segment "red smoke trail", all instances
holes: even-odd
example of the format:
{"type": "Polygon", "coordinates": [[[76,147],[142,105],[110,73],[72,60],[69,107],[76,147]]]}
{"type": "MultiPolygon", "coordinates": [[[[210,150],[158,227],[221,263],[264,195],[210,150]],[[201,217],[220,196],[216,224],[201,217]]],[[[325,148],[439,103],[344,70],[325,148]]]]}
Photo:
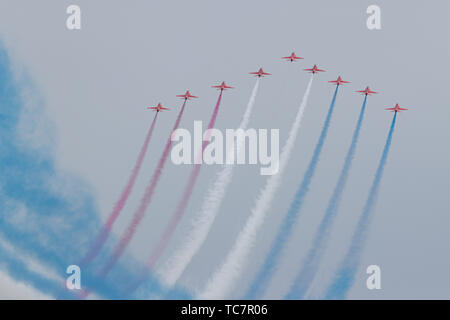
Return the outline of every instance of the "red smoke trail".
{"type": "Polygon", "coordinates": [[[97,237],[94,243],[82,260],[81,265],[84,265],[90,262],[96,258],[107,239],[111,231],[114,224],[127,201],[136,181],[136,179],[139,173],[150,142],[155,125],[158,114],[157,111],[152,122],[149,130],[134,167],[127,184],[123,190],[121,195],[119,199],[116,203],[105,224],[100,232],[97,237]]]}
{"type": "MultiPolygon", "coordinates": [[[[161,255],[163,251],[167,245],[170,238],[183,215],[188,203],[193,190],[201,168],[201,164],[195,164],[190,176],[185,190],[182,198],[177,207],[177,209],[172,218],[161,239],[147,263],[147,267],[151,269],[161,255]]],[[[221,91],[216,105],[208,126],[208,130],[206,132],[205,138],[202,144],[202,148],[201,152],[198,156],[199,159],[201,159],[204,151],[209,142],[210,136],[210,130],[214,127],[218,113],[222,96],[222,92],[221,91]]]]}
{"type": "MultiPolygon", "coordinates": [[[[141,278],[139,282],[134,283],[129,290],[132,291],[137,288],[140,282],[144,280],[149,271],[151,270],[162,254],[167,246],[171,237],[182,217],[184,213],[192,193],[202,165],[197,163],[201,161],[195,161],[198,162],[195,164],[190,176],[181,200],[178,204],[177,208],[171,219],[169,224],[165,230],[157,246],[156,246],[147,262],[143,277],[141,278]]],[[[221,101],[223,92],[221,91],[214,110],[208,125],[208,129],[205,134],[205,137],[202,144],[202,149],[197,158],[202,160],[203,153],[210,140],[210,130],[214,127],[221,101]]]]}
{"type": "Polygon", "coordinates": [[[113,255],[111,257],[108,262],[100,272],[99,277],[105,277],[121,256],[133,237],[139,224],[143,218],[152,198],[155,189],[157,185],[163,169],[169,154],[172,143],[171,136],[173,131],[177,129],[180,123],[186,104],[186,100],[185,100],[180,111],[170,136],[169,137],[162,155],[159,161],[156,169],[145,191],[145,193],[138,208],[134,213],[131,223],[127,227],[119,242],[114,249],[113,255]]]}
{"type": "MultiPolygon", "coordinates": [[[[131,222],[128,226],[115,248],[113,254],[104,267],[99,271],[99,277],[105,277],[109,272],[121,256],[133,237],[140,222],[143,218],[146,210],[151,202],[152,196],[156,187],[165,164],[172,144],[171,137],[173,132],[178,128],[184,111],[187,100],[185,100],[179,113],[173,128],[167,142],[162,155],[147,187],[145,193],[137,210],[135,211],[131,222]]],[[[86,290],[77,296],[82,299],[86,298],[91,292],[91,290],[86,290]]]]}

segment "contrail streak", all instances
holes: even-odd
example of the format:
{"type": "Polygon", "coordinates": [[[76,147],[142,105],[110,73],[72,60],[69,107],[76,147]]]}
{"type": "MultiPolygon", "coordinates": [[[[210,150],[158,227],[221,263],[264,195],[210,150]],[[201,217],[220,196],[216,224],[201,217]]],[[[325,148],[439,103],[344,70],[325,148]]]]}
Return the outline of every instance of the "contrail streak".
{"type": "Polygon", "coordinates": [[[311,284],[315,276],[329,240],[330,233],[330,229],[335,219],[352,164],[363,120],[366,107],[367,96],[365,96],[357,123],[353,135],[352,140],[345,159],[343,167],[329,202],[324,216],[317,231],[311,248],[306,256],[305,261],[292,286],[287,298],[294,299],[299,299],[303,298],[307,290],[311,284]]]}
{"type": "Polygon", "coordinates": [[[132,220],[127,227],[127,228],[116,246],[111,257],[99,274],[100,278],[106,276],[121,256],[133,237],[139,224],[143,218],[150,203],[156,187],[158,183],[170,151],[172,143],[171,136],[173,131],[175,131],[179,126],[186,104],[187,100],[185,100],[179,113],[174,126],[168,139],[162,155],[148,185],[142,198],[139,206],[133,215],[132,220]]]}
{"type": "Polygon", "coordinates": [[[156,112],[147,135],[127,184],[121,194],[106,222],[89,250],[82,260],[79,266],[83,266],[95,259],[109,236],[115,222],[119,216],[129,197],[135,184],[137,177],[139,173],[148,148],[159,112],[156,112]]]}
{"type": "Polygon", "coordinates": [[[344,299],[353,284],[356,272],[360,263],[362,251],[367,240],[369,226],[376,201],[379,187],[383,174],[384,169],[387,159],[394,131],[397,113],[395,113],[392,121],[386,142],[375,177],[370,190],[369,195],[359,220],[349,248],[345,257],[338,269],[337,275],[327,291],[326,296],[327,299],[344,299]]]}
{"type": "Polygon", "coordinates": [[[27,286],[31,286],[43,293],[55,297],[60,289],[60,283],[57,282],[42,275],[41,274],[30,269],[26,262],[22,260],[17,258],[17,255],[3,247],[3,245],[0,245],[0,270],[4,271],[17,282],[26,284],[27,286]]]}
{"type": "MultiPolygon", "coordinates": [[[[193,191],[196,182],[201,168],[201,164],[195,164],[190,176],[185,190],[182,198],[177,207],[176,211],[156,248],[148,261],[147,266],[148,268],[152,268],[160,256],[167,245],[170,238],[183,215],[193,191]]],[[[216,105],[212,116],[210,120],[202,146],[201,154],[199,155],[201,158],[206,147],[209,143],[210,137],[210,130],[214,127],[217,117],[222,97],[222,93],[221,91],[216,105]]]]}
{"type": "Polygon", "coordinates": [[[294,146],[297,135],[298,134],[312,84],[313,76],[311,76],[300,106],[286,142],[282,150],[280,158],[279,172],[269,177],[264,187],[260,192],[255,205],[244,227],[238,236],[231,250],[227,256],[224,262],[209,280],[204,290],[200,293],[200,297],[204,299],[219,299],[224,297],[228,292],[246,263],[254,244],[257,232],[262,225],[273,200],[275,193],[280,185],[283,172],[287,164],[294,146]]]}
{"type": "MultiPolygon", "coordinates": [[[[1,205],[0,224],[0,235],[24,254],[32,258],[51,270],[64,272],[67,266],[80,261],[86,250],[86,241],[92,244],[103,223],[99,218],[94,199],[82,181],[59,170],[55,164],[52,152],[47,151],[47,144],[40,146],[33,146],[23,143],[21,136],[25,127],[27,135],[32,134],[37,127],[33,125],[41,122],[39,107],[41,102],[35,101],[30,104],[21,93],[26,92],[30,97],[38,93],[32,81],[26,75],[27,81],[18,81],[11,69],[10,53],[6,52],[0,43],[0,86],[5,89],[0,91],[1,110],[0,143],[0,174],[1,180],[0,201],[1,205]],[[23,119],[26,126],[22,126],[23,119]]],[[[104,297],[114,299],[119,291],[116,283],[105,281],[99,281],[88,272],[84,272],[83,283],[92,287],[104,297]]],[[[124,277],[133,275],[133,270],[129,267],[129,263],[124,263],[115,271],[122,272],[124,277]]],[[[16,277],[23,266],[12,264],[8,269],[11,276],[16,277]]],[[[62,281],[56,281],[57,288],[52,291],[56,297],[62,281]]],[[[23,275],[25,280],[32,276],[32,267],[27,275],[23,275]]],[[[31,266],[24,262],[26,268],[31,266]]],[[[0,257],[4,258],[3,252],[0,257]]]]}
{"type": "MultiPolygon", "coordinates": [[[[149,273],[164,251],[168,244],[172,235],[181,219],[184,213],[196,183],[201,167],[201,162],[197,161],[192,171],[182,197],[180,202],[178,204],[175,212],[172,216],[170,221],[163,234],[148,260],[142,277],[140,281],[132,285],[130,290],[134,290],[149,273]]],[[[211,131],[215,124],[221,102],[223,91],[221,91],[209,123],[202,145],[202,149],[197,158],[201,160],[205,149],[209,143],[211,131]]]]}
{"type": "MultiPolygon", "coordinates": [[[[203,202],[201,210],[193,219],[191,225],[191,229],[186,238],[176,252],[172,255],[159,272],[163,280],[169,288],[174,285],[187,267],[192,259],[201,247],[209,234],[211,227],[218,213],[220,207],[232,178],[234,165],[224,165],[217,175],[217,177],[213,185],[209,190],[203,202]]],[[[260,78],[258,78],[253,89],[245,112],[238,129],[246,129],[253,109],[259,85],[260,78]]],[[[243,139],[238,139],[237,153],[242,152],[243,139]]],[[[234,159],[234,149],[230,149],[227,154],[230,159],[234,159]]]]}
{"type": "Polygon", "coordinates": [[[270,250],[259,272],[250,287],[247,293],[249,299],[255,299],[261,296],[261,295],[268,285],[270,280],[271,279],[284,247],[292,232],[302,208],[304,199],[308,192],[310,184],[314,175],[316,167],[318,163],[323,146],[326,139],[334,108],[339,86],[337,86],[334,93],[320,136],[317,143],[311,160],[293,200],[270,250]]]}

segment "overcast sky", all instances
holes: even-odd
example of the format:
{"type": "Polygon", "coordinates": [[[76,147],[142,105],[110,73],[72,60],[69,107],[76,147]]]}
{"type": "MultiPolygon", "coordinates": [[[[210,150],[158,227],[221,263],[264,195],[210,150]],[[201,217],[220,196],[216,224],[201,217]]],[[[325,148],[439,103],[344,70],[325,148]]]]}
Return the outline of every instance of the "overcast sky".
{"type": "MultiPolygon", "coordinates": [[[[57,167],[83,178],[91,187],[103,218],[107,216],[128,177],[153,115],[145,107],[161,102],[171,108],[170,112],[160,114],[145,163],[135,189],[114,231],[120,233],[138,204],[146,184],[155,167],[181,104],[175,96],[188,89],[201,98],[188,103],[181,127],[192,129],[194,120],[209,120],[218,93],[209,87],[224,80],[236,89],[225,92],[216,126],[221,129],[235,128],[239,123],[255,80],[248,73],[262,67],[273,75],[262,80],[250,126],[256,128],[280,128],[280,144],[283,145],[309,78],[302,69],[317,64],[328,72],[316,76],[297,143],[271,210],[258,238],[258,244],[231,297],[240,298],[262,261],[301,180],[320,132],[334,89],[328,82],[340,75],[351,83],[340,89],[330,130],[304,209],[302,219],[266,297],[281,298],[293,280],[323,214],[341,168],[359,112],[363,97],[354,93],[368,85],[380,94],[369,98],[367,112],[353,166],[329,247],[312,290],[318,297],[329,282],[349,243],[351,234],[364,205],[384,144],[392,115],[383,109],[398,104],[410,109],[399,116],[362,265],[378,264],[382,271],[382,290],[366,290],[364,266],[360,271],[349,298],[450,298],[448,291],[450,205],[447,198],[450,190],[449,107],[446,97],[450,83],[448,58],[450,53],[446,24],[450,4],[443,1],[324,1],[210,1],[131,1],[44,0],[36,1],[10,0],[0,2],[0,36],[16,67],[26,70],[46,104],[42,112],[53,129],[57,167]],[[69,32],[65,25],[67,6],[76,3],[82,9],[82,30],[69,32]],[[380,5],[382,29],[371,31],[366,28],[366,8],[372,4],[380,5]],[[293,51],[306,59],[291,65],[279,59],[293,51]]],[[[201,288],[229,250],[266,178],[259,175],[259,166],[239,166],[206,244],[180,280],[188,289],[201,288]]],[[[190,166],[176,166],[168,162],[148,215],[131,245],[131,252],[138,260],[146,259],[173,211],[190,172],[190,166]]],[[[166,259],[186,234],[192,215],[200,209],[205,193],[219,166],[203,167],[187,212],[162,260],[166,259]]],[[[20,284],[0,274],[0,292],[4,294],[20,284]]],[[[12,297],[29,296],[31,291],[19,290],[12,297]]]]}

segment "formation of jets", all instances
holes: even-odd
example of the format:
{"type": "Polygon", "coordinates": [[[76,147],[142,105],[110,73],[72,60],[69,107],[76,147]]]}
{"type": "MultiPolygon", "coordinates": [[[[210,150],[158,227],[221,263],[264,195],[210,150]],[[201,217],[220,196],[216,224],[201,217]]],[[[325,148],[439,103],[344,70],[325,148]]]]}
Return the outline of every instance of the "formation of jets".
{"type": "MultiPolygon", "coordinates": [[[[294,62],[303,58],[296,55],[293,51],[290,56],[281,57],[287,61],[294,62]]],[[[227,85],[224,81],[219,85],[212,86],[212,88],[215,88],[221,91],[234,88],[234,87],[227,85]]],[[[193,98],[199,98],[191,94],[189,90],[184,94],[175,96],[185,100],[189,100],[193,98]]],[[[378,92],[372,91],[368,86],[363,90],[355,91],[362,94],[366,96],[379,93],[378,92]]],[[[264,71],[262,67],[258,71],[248,73],[259,77],[263,77],[271,74],[264,71]]],[[[316,64],[312,68],[308,69],[303,69],[310,73],[315,74],[321,72],[325,72],[325,70],[318,68],[316,64]]],[[[328,81],[338,86],[344,84],[351,82],[343,80],[340,75],[336,80],[328,81]]],[[[397,112],[407,110],[409,110],[405,108],[401,108],[398,103],[394,107],[385,109],[396,113],[397,112]]],[[[149,107],[147,108],[159,112],[165,110],[170,110],[162,106],[161,102],[155,107],[149,107]]]]}

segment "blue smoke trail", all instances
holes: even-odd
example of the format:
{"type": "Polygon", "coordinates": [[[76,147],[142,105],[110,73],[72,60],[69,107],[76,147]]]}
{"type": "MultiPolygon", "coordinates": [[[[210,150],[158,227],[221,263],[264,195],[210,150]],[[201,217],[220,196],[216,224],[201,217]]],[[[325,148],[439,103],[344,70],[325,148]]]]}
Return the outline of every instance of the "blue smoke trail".
{"type": "Polygon", "coordinates": [[[352,285],[359,265],[363,248],[367,239],[368,229],[376,200],[380,183],[389,152],[395,125],[397,113],[395,113],[391,124],[389,132],[380,162],[367,200],[352,239],[352,241],[347,253],[339,268],[335,279],[327,291],[326,296],[327,299],[344,299],[352,285]]]}
{"type": "Polygon", "coordinates": [[[363,120],[366,107],[367,95],[366,95],[363,102],[358,120],[355,128],[350,146],[345,159],[343,167],[329,202],[327,209],[318,229],[311,248],[306,256],[305,261],[292,286],[290,291],[286,297],[290,299],[300,299],[304,297],[304,295],[312,282],[316,273],[321,259],[323,255],[328,242],[330,229],[338,210],[343,191],[345,187],[354,156],[363,120]]]}
{"type": "MultiPolygon", "coordinates": [[[[34,258],[50,266],[57,272],[64,276],[67,266],[79,260],[80,244],[84,244],[99,226],[98,214],[93,200],[83,183],[70,176],[70,182],[57,173],[50,155],[45,154],[43,150],[36,150],[27,146],[19,135],[24,104],[22,97],[22,89],[29,89],[30,83],[17,83],[10,69],[8,54],[0,48],[0,177],[0,196],[1,202],[0,231],[5,238],[24,252],[34,258]],[[59,184],[65,186],[68,181],[73,188],[73,199],[69,199],[59,191],[59,184]],[[24,217],[20,218],[20,211],[25,212],[24,217]]],[[[107,296],[113,297],[114,289],[95,280],[86,272],[83,277],[85,283],[93,286],[107,296]]],[[[130,273],[126,270],[122,270],[125,274],[130,273]]]]}
{"type": "Polygon", "coordinates": [[[282,250],[290,235],[301,210],[304,199],[309,190],[309,186],[315,172],[324,143],[326,139],[334,108],[339,86],[336,87],[320,136],[315,148],[312,158],[305,173],[301,184],[295,195],[294,199],[291,205],[273,244],[260,270],[251,285],[246,294],[246,299],[258,299],[262,295],[268,284],[275,270],[275,266],[280,258],[282,250]]]}
{"type": "Polygon", "coordinates": [[[61,289],[61,284],[54,281],[46,278],[32,271],[27,267],[25,263],[19,260],[7,250],[0,245],[0,254],[1,258],[0,263],[0,268],[5,269],[9,275],[18,281],[22,281],[26,283],[31,285],[36,288],[39,288],[48,295],[55,295],[57,291],[61,289]]]}
{"type": "MultiPolygon", "coordinates": [[[[55,167],[51,153],[28,147],[19,134],[21,126],[21,116],[24,111],[23,90],[32,87],[28,81],[17,83],[10,69],[9,57],[0,44],[0,213],[0,234],[14,246],[60,275],[64,277],[67,266],[75,263],[80,260],[88,244],[101,226],[97,209],[90,191],[83,182],[75,178],[60,174],[55,167]],[[69,189],[70,199],[63,191],[69,189]]],[[[91,270],[97,268],[111,249],[110,242],[97,264],[82,270],[82,284],[94,289],[101,295],[108,298],[120,298],[119,285],[127,282],[133,277],[138,275],[139,267],[133,259],[127,258],[125,263],[117,267],[110,280],[100,281],[91,275],[96,273],[91,270]]],[[[12,276],[26,280],[44,292],[50,288],[42,282],[35,280],[21,268],[16,268],[12,276]]],[[[0,262],[4,259],[0,254],[0,262]]]]}

